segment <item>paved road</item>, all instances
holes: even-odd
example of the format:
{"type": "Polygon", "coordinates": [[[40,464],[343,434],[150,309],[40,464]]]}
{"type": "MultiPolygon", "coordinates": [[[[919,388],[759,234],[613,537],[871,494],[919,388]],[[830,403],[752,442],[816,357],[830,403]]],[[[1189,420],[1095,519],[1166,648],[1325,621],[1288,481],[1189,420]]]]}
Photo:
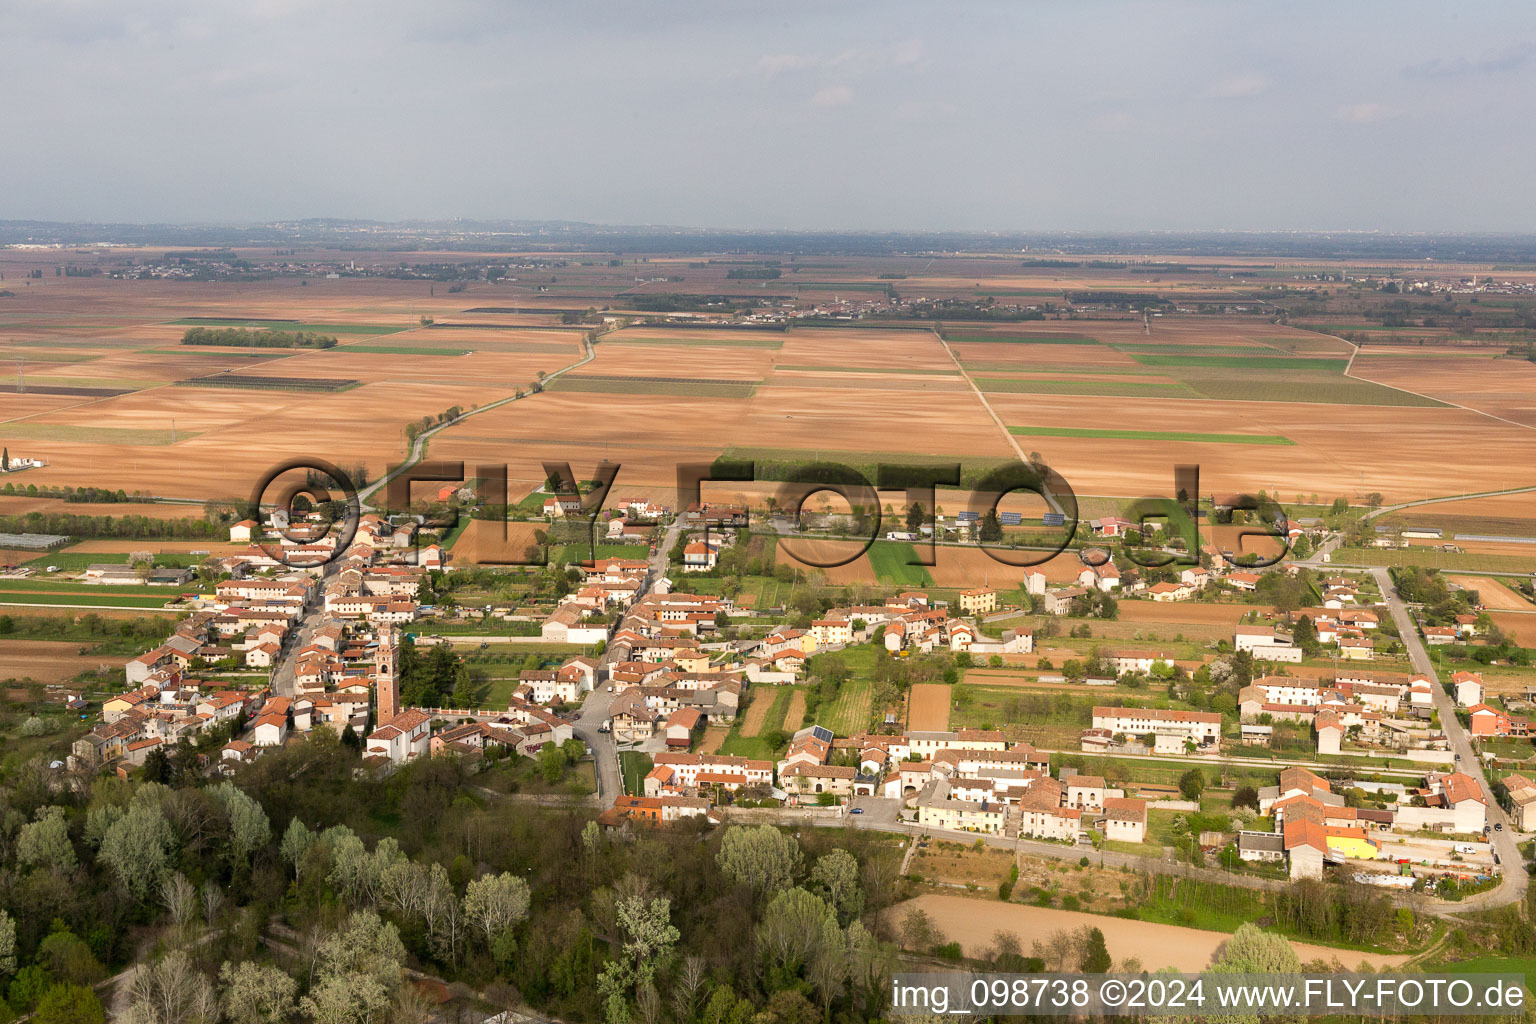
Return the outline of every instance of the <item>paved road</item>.
{"type": "MultiPolygon", "coordinates": [[[[281,650],[270,675],[270,684],[275,696],[294,697],[296,690],[296,652],[310,644],[314,633],[325,621],[323,598],[316,593],[312,606],[306,610],[295,629],[291,629],[283,638],[281,650]]],[[[316,589],[323,587],[323,577],[316,589]]]]}
{"type": "Polygon", "coordinates": [[[1529,881],[1511,824],[1494,799],[1480,761],[1467,734],[1456,717],[1453,702],[1442,686],[1406,604],[1397,592],[1386,568],[1375,568],[1371,573],[1379,587],[1407,650],[1413,670],[1430,678],[1442,728],[1459,759],[1458,768],[1478,781],[1489,798],[1488,821],[1490,825],[1502,824],[1504,829],[1491,833],[1493,845],[1502,862],[1502,881],[1498,888],[1463,900],[1458,906],[1468,909],[1480,909],[1522,901],[1529,881]]]}
{"type": "MultiPolygon", "coordinates": [[[[602,685],[589,693],[583,701],[578,718],[573,724],[573,732],[592,749],[595,763],[599,803],[606,806],[623,793],[622,776],[619,765],[617,742],[611,732],[600,732],[599,727],[606,722],[615,695],[602,685]]],[[[637,596],[637,600],[645,596],[651,586],[665,576],[669,563],[669,554],[682,528],[681,521],[674,521],[657,544],[656,554],[649,558],[649,576],[645,587],[637,596]]],[[[598,661],[605,670],[617,660],[617,652],[607,648],[598,661]]]]}
{"type": "MultiPolygon", "coordinates": [[[[1075,863],[1085,856],[1105,866],[1194,878],[1252,889],[1282,891],[1292,886],[1289,880],[1269,879],[1212,868],[1197,867],[1175,859],[1095,850],[1090,846],[1043,842],[1000,835],[986,835],[925,827],[896,820],[895,811],[877,809],[872,805],[897,803],[883,798],[863,798],[854,805],[865,807],[865,814],[826,819],[806,817],[800,824],[810,827],[851,827],[912,837],[913,842],[928,837],[971,844],[979,840],[991,847],[1075,863]]],[[[1506,874],[1502,887],[1454,903],[1418,893],[1386,892],[1387,897],[1395,904],[1440,916],[1452,916],[1505,904],[1523,897],[1526,875],[1519,869],[1506,874]],[[1519,891],[1512,896],[1507,890],[1513,885],[1519,891]]]]}

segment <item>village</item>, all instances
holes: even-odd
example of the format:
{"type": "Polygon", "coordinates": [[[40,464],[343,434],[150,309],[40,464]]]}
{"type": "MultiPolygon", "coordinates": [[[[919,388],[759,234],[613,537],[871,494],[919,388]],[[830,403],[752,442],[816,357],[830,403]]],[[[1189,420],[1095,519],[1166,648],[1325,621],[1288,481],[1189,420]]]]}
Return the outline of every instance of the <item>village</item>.
{"type": "MultiPolygon", "coordinates": [[[[1161,604],[1254,594],[1269,573],[1293,576],[1309,564],[1299,559],[1257,570],[1215,555],[1149,583],[1135,566],[1091,557],[1074,579],[1028,570],[1015,591],[978,585],[941,601],[922,591],[899,591],[878,602],[832,606],[810,619],[742,606],[728,596],[682,590],[749,534],[749,509],[703,503],[680,511],[635,501],[606,525],[611,539],[633,531],[652,541],[648,558],[596,557],[571,568],[579,577],[527,639],[589,650],[519,673],[505,701],[471,706],[411,706],[402,701],[402,650],[446,645],[440,609],[420,602],[433,573],[452,575],[453,559],[414,516],[364,515],[344,550],[318,525],[289,522],[280,512],[231,526],[230,542],[251,544],[248,554],[222,556],[211,593],[196,595],[166,641],[127,662],[123,692],[104,700],[99,723],[74,744],[70,767],[129,775],[213,729],[224,740],[204,770],[231,775],[266,751],[327,729],[357,745],[366,765],[382,772],[424,757],[536,756],[549,747],[592,758],[599,823],[615,832],[698,819],[707,826],[749,814],[984,841],[1062,857],[1062,847],[1140,857],[1153,868],[1170,854],[1262,877],[1318,878],[1329,872],[1381,887],[1464,894],[1497,885],[1515,833],[1536,831],[1536,781],[1473,754],[1469,738],[1529,743],[1529,721],[1486,699],[1479,673],[1413,671],[1378,579],[1368,573],[1319,575],[1320,603],[1233,627],[1218,656],[1192,660],[1174,646],[1095,646],[1087,663],[1055,667],[1036,652],[1036,629],[998,626],[1026,600],[1051,621],[1095,613],[1101,599],[1161,604]],[[815,681],[820,658],[862,653],[900,663],[938,656],[996,673],[1035,654],[1036,685],[1084,694],[1082,727],[1049,747],[1020,738],[1023,722],[1002,720],[954,728],[928,728],[913,705],[959,706],[961,686],[927,682],[843,735],[807,716],[762,758],[719,752],[719,736],[740,728],[743,709],[766,693],[815,681]],[[1151,683],[1177,697],[1219,665],[1236,697],[1218,710],[1192,710],[1187,700],[1124,700],[1151,683]],[[222,686],[208,668],[231,665],[266,674],[266,685],[222,686]],[[1273,785],[1243,786],[1255,769],[1277,773],[1273,785]],[[672,579],[667,549],[682,554],[672,579]]],[[[1085,523],[1098,544],[1112,544],[1131,524],[1111,516],[1085,523]]],[[[550,523],[580,514],[579,501],[552,495],[540,509],[550,523]]],[[[1449,635],[1474,635],[1485,617],[1457,614],[1449,635]]],[[[1424,624],[1409,644],[1440,644],[1448,629],[1424,624]]],[[[82,577],[109,587],[111,567],[91,566],[82,577]]],[[[162,582],[185,586],[190,572],[162,582]]]]}

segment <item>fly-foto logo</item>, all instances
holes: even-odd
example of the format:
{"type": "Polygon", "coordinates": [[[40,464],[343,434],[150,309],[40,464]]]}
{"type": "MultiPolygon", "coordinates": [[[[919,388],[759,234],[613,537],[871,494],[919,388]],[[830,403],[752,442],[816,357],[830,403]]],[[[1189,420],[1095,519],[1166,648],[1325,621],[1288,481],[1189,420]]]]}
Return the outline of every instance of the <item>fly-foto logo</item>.
{"type": "MultiPolygon", "coordinates": [[[[968,473],[960,462],[923,464],[878,463],[872,481],[862,468],[836,462],[774,463],[762,477],[754,461],[723,461],[678,464],[676,471],[677,515],[683,526],[700,534],[707,549],[712,535],[746,525],[746,509],[724,522],[704,502],[704,484],[775,483],[766,524],[780,536],[780,548],[788,557],[811,568],[835,568],[860,559],[883,533],[882,499],[901,492],[908,508],[936,509],[941,495],[963,494],[965,509],[957,518],[975,538],[964,546],[978,548],[1003,565],[1024,568],[1043,565],[1073,546],[1080,531],[1076,493],[1059,471],[1039,463],[1009,462],[968,473]],[[1041,516],[1041,530],[1006,544],[977,526],[1000,522],[999,505],[1014,494],[1031,494],[1049,510],[1041,516]],[[835,553],[803,542],[820,536],[806,528],[813,496],[838,495],[858,530],[839,532],[835,553]]],[[[1290,551],[1289,524],[1279,504],[1262,495],[1236,494],[1201,507],[1198,464],[1174,466],[1174,494],[1136,498],[1114,534],[1127,560],[1146,569],[1199,563],[1202,518],[1219,517],[1236,525],[1226,539],[1252,568],[1276,564],[1290,551]],[[1139,543],[1150,533],[1161,533],[1160,544],[1139,543]],[[1244,552],[1249,540],[1262,542],[1263,551],[1244,552]]],[[[296,567],[314,567],[346,556],[366,511],[358,488],[346,471],[320,458],[295,458],[273,467],[256,483],[246,509],[248,519],[268,525],[258,545],[271,560],[296,567]]],[[[468,476],[463,461],[429,460],[392,467],[384,479],[381,518],[405,561],[419,563],[423,535],[443,536],[457,528],[464,513],[453,487],[450,500],[425,501],[415,485],[472,485],[479,500],[473,516],[500,524],[504,546],[512,513],[507,464],[477,465],[468,476]]],[[[583,488],[568,462],[546,461],[544,486],[572,537],[594,558],[598,544],[598,523],[622,465],[601,462],[583,488]]],[[[917,566],[935,566],[941,541],[937,527],[914,532],[917,566]]],[[[540,545],[520,553],[479,561],[483,564],[543,565],[548,551],[540,545]]],[[[1084,564],[1098,567],[1112,558],[1102,546],[1078,552],[1084,564]]]]}

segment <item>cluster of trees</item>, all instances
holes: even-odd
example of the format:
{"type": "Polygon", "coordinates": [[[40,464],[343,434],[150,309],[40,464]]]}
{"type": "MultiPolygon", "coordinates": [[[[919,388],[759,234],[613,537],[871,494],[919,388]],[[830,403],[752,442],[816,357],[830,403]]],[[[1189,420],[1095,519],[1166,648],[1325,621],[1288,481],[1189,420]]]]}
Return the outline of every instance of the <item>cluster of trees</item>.
{"type": "Polygon", "coordinates": [[[310,348],[327,349],[338,345],[337,337],[301,331],[248,330],[236,328],[191,327],[185,332],[181,341],[183,345],[271,348],[310,348]]]}
{"type": "MultiPolygon", "coordinates": [[[[53,487],[28,484],[20,488],[13,482],[7,482],[0,490],[0,494],[59,498],[69,503],[124,503],[152,500],[148,492],[138,491],[130,493],[122,489],[113,490],[104,488],[63,486],[53,487]]],[[[10,466],[10,459],[8,448],[0,450],[0,467],[10,466]]]]}
{"type": "Polygon", "coordinates": [[[488,683],[474,678],[464,660],[448,644],[435,644],[423,655],[410,638],[402,638],[398,670],[402,703],[406,706],[431,707],[476,707],[484,698],[488,683]]]}
{"type": "Polygon", "coordinates": [[[1089,589],[1084,594],[1074,597],[1069,604],[1068,616],[1080,618],[1090,617],[1111,620],[1118,618],[1118,602],[1110,593],[1096,589],[1089,589]]]}
{"type": "Polygon", "coordinates": [[[32,512],[22,515],[0,515],[0,532],[57,534],[80,538],[168,538],[202,540],[227,537],[227,527],[198,518],[161,519],[142,515],[108,516],[95,516],[58,512],[32,512]]]}
{"type": "Polygon", "coordinates": [[[1414,566],[1401,566],[1390,569],[1399,594],[1405,601],[1421,605],[1420,618],[1428,624],[1450,624],[1456,616],[1471,611],[1477,598],[1476,591],[1452,591],[1447,580],[1437,570],[1414,566]]]}
{"type": "Polygon", "coordinates": [[[93,611],[76,616],[66,615],[53,616],[41,615],[14,616],[10,614],[0,614],[0,636],[33,637],[53,639],[99,639],[105,641],[120,641],[121,651],[141,652],[144,647],[156,645],[169,636],[176,624],[170,617],[145,615],[128,618],[107,618],[93,611]]]}
{"type": "Polygon", "coordinates": [[[191,760],[164,783],[103,777],[76,789],[56,789],[45,760],[6,766],[0,791],[0,991],[16,1013],[34,1013],[43,1024],[100,1024],[106,1013],[91,986],[139,958],[125,1012],[135,1024],[267,1024],[304,1019],[323,1024],[422,1024],[429,1010],[406,977],[410,969],[472,988],[507,1008],[526,1002],[560,1019],[651,1022],[868,1020],[883,1014],[895,949],[877,924],[895,883],[900,858],[866,835],[810,834],[802,841],[774,827],[645,831],[613,842],[583,812],[524,805],[512,814],[470,783],[456,758],[432,758],[385,776],[361,771],[357,753],[322,732],[300,746],[274,749],[231,780],[210,781],[191,760]]]}

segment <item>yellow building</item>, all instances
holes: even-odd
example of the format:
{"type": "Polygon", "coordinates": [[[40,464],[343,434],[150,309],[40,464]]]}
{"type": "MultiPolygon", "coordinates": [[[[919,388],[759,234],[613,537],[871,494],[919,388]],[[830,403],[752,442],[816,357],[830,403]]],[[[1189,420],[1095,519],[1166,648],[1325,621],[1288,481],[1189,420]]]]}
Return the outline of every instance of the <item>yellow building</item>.
{"type": "Polygon", "coordinates": [[[959,599],[961,609],[966,613],[977,616],[989,614],[996,611],[998,606],[997,591],[987,588],[977,588],[962,592],[959,599]]]}

